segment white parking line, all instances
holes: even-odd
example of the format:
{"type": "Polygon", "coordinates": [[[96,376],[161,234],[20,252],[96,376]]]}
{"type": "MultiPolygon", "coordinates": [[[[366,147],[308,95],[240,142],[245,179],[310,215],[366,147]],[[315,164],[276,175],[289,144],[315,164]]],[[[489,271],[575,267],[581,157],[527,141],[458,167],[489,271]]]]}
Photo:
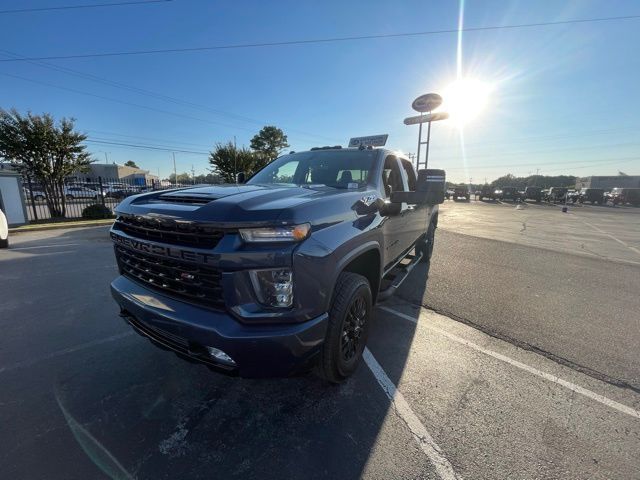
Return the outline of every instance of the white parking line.
{"type": "MultiPolygon", "coordinates": [[[[441,329],[431,325],[424,325],[427,327],[456,342],[464,345],[473,349],[544,379],[562,386],[574,392],[582,395],[620,412],[631,416],[640,419],[640,411],[634,409],[580,386],[551,374],[542,371],[501,354],[487,349],[441,329]]],[[[388,307],[380,306],[378,308],[417,324],[417,319],[388,307]]]]}
{"type": "Polygon", "coordinates": [[[453,480],[461,478],[455,472],[451,464],[444,455],[441,449],[436,443],[410,407],[402,394],[389,378],[368,348],[365,348],[363,355],[364,360],[385,393],[390,400],[397,413],[406,424],[422,450],[427,456],[435,468],[441,479],[448,480],[453,480]]]}
{"type": "Polygon", "coordinates": [[[618,243],[628,248],[633,251],[637,254],[640,255],[640,249],[638,249],[634,247],[629,245],[625,242],[619,239],[605,231],[596,226],[589,223],[581,219],[580,219],[584,224],[590,227],[600,233],[612,239],[618,243]]]}

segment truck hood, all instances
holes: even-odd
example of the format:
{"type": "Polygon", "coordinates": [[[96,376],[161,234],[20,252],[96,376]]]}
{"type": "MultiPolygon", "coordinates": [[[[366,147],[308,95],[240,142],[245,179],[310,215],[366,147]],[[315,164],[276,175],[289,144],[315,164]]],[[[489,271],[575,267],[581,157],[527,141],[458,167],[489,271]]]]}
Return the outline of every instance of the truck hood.
{"type": "Polygon", "coordinates": [[[230,184],[165,191],[161,191],[129,197],[117,206],[116,214],[147,215],[192,221],[220,224],[227,227],[254,225],[267,225],[309,222],[313,224],[326,223],[331,216],[332,223],[343,219],[334,217],[340,211],[346,216],[352,216],[351,206],[363,196],[367,189],[338,189],[320,186],[314,187],[305,187],[269,185],[239,185],[230,184]],[[313,215],[309,215],[309,208],[312,208],[313,215]]]}

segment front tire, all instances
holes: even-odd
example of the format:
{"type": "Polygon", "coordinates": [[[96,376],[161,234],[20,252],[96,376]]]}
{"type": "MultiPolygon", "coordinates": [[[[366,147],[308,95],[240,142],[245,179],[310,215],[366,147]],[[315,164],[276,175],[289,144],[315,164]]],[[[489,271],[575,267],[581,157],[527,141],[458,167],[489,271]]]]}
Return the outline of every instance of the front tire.
{"type": "Polygon", "coordinates": [[[332,383],[340,383],[354,373],[359,363],[367,340],[370,327],[370,317],[373,306],[372,295],[368,280],[363,276],[350,272],[342,272],[338,277],[330,310],[326,336],[321,349],[317,373],[322,378],[332,383]]]}

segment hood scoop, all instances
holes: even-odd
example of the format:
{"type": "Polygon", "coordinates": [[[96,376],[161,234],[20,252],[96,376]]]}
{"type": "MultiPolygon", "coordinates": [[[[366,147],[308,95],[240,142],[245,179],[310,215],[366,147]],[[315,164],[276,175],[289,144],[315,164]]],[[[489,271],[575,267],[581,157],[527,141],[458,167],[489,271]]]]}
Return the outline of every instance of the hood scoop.
{"type": "Polygon", "coordinates": [[[183,204],[194,205],[204,205],[209,203],[212,201],[223,197],[220,195],[216,195],[201,193],[179,192],[173,192],[160,195],[157,199],[165,203],[183,204]]]}

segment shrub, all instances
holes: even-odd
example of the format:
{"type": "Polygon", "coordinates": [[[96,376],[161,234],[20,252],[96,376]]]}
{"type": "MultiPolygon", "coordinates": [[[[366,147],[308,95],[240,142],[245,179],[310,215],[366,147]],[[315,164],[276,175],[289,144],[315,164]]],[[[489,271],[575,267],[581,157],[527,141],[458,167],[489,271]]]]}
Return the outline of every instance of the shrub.
{"type": "Polygon", "coordinates": [[[111,210],[107,207],[103,205],[99,204],[92,204],[83,209],[82,214],[82,218],[87,219],[104,219],[113,217],[111,210]]]}

